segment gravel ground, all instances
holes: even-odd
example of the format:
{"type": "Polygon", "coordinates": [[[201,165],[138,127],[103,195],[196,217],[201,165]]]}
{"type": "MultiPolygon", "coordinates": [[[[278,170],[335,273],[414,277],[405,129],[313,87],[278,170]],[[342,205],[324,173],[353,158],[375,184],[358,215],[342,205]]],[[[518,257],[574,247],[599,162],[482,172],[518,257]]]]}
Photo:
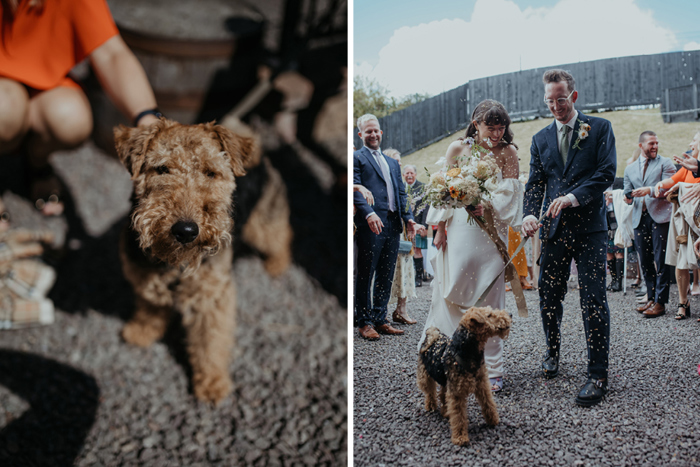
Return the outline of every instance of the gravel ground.
{"type": "MultiPolygon", "coordinates": [[[[20,164],[10,156],[0,161],[0,191],[16,226],[42,226],[55,230],[64,249],[46,259],[57,268],[58,280],[50,294],[57,308],[56,322],[50,326],[0,332],[0,466],[139,465],[149,466],[202,465],[345,465],[347,461],[347,330],[345,304],[319,284],[311,259],[303,265],[295,264],[279,278],[270,279],[256,255],[236,259],[233,272],[237,285],[238,325],[230,369],[235,385],[233,394],[216,407],[196,401],[192,393],[182,326],[175,321],[162,341],[145,350],[125,344],[118,335],[133,309],[133,295],[121,274],[117,253],[117,238],[129,206],[130,182],[125,169],[89,143],[77,150],[53,155],[53,164],[70,190],[66,217],[46,219],[37,214],[23,198],[3,188],[17,188],[15,172],[20,164]]],[[[317,215],[333,220],[315,182],[298,169],[283,176],[303,178],[317,201],[317,215]]],[[[346,273],[343,262],[332,271],[325,262],[323,267],[337,276],[346,273]]],[[[295,256],[305,248],[296,242],[295,256]]],[[[304,195],[303,187],[293,194],[297,198],[304,195]]],[[[316,224],[322,235],[324,224],[316,224]]]]}
{"type": "MultiPolygon", "coordinates": [[[[382,336],[378,342],[365,341],[353,332],[354,358],[353,454],[355,465],[536,465],[700,465],[700,379],[698,375],[700,323],[696,321],[700,304],[698,297],[691,298],[692,320],[674,321],[675,309],[657,319],[643,319],[633,308],[634,294],[610,293],[608,297],[611,311],[610,392],[602,403],[590,409],[574,405],[574,398],[586,379],[586,354],[578,291],[572,288],[566,296],[562,333],[563,345],[559,376],[552,380],[544,380],[540,368],[544,345],[537,291],[525,291],[530,317],[518,317],[512,294],[507,294],[506,307],[514,316],[510,337],[505,343],[505,387],[496,397],[501,423],[495,427],[487,426],[472,395],[468,407],[470,444],[464,448],[451,444],[449,423],[437,413],[427,413],[423,407],[423,397],[416,384],[417,343],[429,309],[432,287],[417,288],[418,298],[408,300],[409,315],[419,321],[415,326],[395,325],[407,331],[403,336],[382,336]]],[[[674,284],[669,303],[677,304],[677,288],[674,284]]]]}

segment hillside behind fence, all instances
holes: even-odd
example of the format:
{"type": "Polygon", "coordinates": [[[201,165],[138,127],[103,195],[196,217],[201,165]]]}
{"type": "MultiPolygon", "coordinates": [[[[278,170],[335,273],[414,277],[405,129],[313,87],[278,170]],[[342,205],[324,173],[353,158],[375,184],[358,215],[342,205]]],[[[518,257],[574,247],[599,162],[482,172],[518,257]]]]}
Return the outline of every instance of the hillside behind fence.
{"type": "MultiPolygon", "coordinates": [[[[489,98],[503,103],[513,120],[550,116],[549,112],[543,100],[542,74],[549,68],[562,68],[572,73],[576,80],[576,88],[579,94],[575,107],[580,110],[620,109],[633,106],[660,104],[662,112],[669,111],[671,115],[697,119],[697,81],[700,74],[700,51],[692,51],[623,57],[568,64],[552,67],[538,68],[472,80],[463,85],[379,119],[383,134],[382,148],[394,148],[405,154],[415,151],[458,130],[466,127],[474,107],[483,100],[489,98]]],[[[355,147],[360,148],[362,144],[355,128],[353,136],[355,147]]],[[[666,121],[678,120],[669,116],[666,121]]]]}

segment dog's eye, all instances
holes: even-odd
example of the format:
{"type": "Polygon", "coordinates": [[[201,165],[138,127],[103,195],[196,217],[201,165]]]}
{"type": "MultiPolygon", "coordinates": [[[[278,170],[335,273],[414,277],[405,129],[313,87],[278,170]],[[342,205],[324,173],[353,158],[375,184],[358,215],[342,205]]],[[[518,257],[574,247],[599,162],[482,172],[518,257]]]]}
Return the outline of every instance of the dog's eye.
{"type": "Polygon", "coordinates": [[[160,175],[167,174],[169,174],[169,170],[168,167],[164,166],[159,166],[155,168],[156,172],[160,175]]]}

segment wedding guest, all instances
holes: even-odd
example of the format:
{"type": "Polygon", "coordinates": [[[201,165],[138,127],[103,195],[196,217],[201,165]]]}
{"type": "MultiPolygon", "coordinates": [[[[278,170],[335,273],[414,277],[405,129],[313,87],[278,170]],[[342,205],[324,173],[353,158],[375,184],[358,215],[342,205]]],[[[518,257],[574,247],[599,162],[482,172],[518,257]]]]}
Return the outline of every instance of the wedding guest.
{"type": "Polygon", "coordinates": [[[0,0],[0,22],[2,26],[0,37],[0,155],[20,150],[26,154],[31,196],[37,207],[46,215],[60,215],[63,210],[62,198],[63,186],[48,162],[48,156],[56,150],[76,147],[88,138],[92,130],[92,114],[87,98],[81,88],[69,75],[69,71],[78,63],[87,58],[104,90],[120,111],[136,126],[148,125],[156,121],[159,114],[154,95],[142,66],[120,37],[105,0],[0,0]]]}
{"type": "MultiPolygon", "coordinates": [[[[626,168],[624,174],[624,184],[625,202],[633,206],[632,223],[634,227],[635,245],[646,284],[648,301],[636,308],[637,312],[642,313],[645,318],[654,318],[665,314],[665,306],[669,298],[671,272],[666,263],[666,249],[670,222],[673,206],[664,198],[657,198],[653,187],[662,180],[672,176],[676,171],[671,159],[658,155],[658,138],[653,131],[648,130],[641,133],[639,137],[640,156],[637,161],[626,168]]],[[[677,316],[682,316],[681,310],[686,302],[682,300],[677,316]]]]}
{"type": "MultiPolygon", "coordinates": [[[[675,319],[684,319],[690,317],[691,310],[688,296],[690,281],[689,269],[698,270],[697,260],[688,253],[688,248],[682,247],[684,238],[686,242],[692,242],[690,235],[691,231],[678,204],[673,202],[673,207],[667,243],[666,263],[676,267],[675,274],[679,298],[678,311],[675,319]]],[[[661,196],[661,190],[667,190],[665,196],[677,191],[680,183],[687,183],[696,184],[700,182],[700,178],[694,176],[692,169],[686,168],[695,166],[697,171],[698,147],[700,143],[700,132],[697,132],[690,144],[691,155],[686,157],[674,156],[674,160],[683,167],[671,177],[658,182],[655,186],[656,196],[661,196]],[[695,164],[691,163],[687,159],[693,159],[695,164]]],[[[693,198],[687,194],[678,201],[682,202],[690,202],[693,198]]],[[[690,190],[691,194],[695,187],[690,190]]]]}
{"type": "Polygon", "coordinates": [[[539,289],[541,314],[547,347],[542,364],[543,375],[548,378],[556,377],[559,372],[561,337],[560,327],[563,315],[562,303],[567,292],[567,280],[572,257],[578,265],[578,279],[581,287],[580,302],[588,352],[588,378],[575,399],[576,405],[591,406],[600,402],[608,390],[608,365],[610,326],[610,317],[605,288],[607,227],[603,192],[613,183],[616,169],[615,138],[609,121],[577,112],[574,105],[578,98],[574,77],[564,70],[555,69],[544,72],[544,101],[556,120],[533,137],[531,148],[530,174],[525,193],[525,204],[522,230],[525,235],[532,236],[541,228],[542,250],[539,289]],[[545,212],[542,225],[538,221],[541,210],[545,212]]]}
{"type": "MultiPolygon", "coordinates": [[[[412,254],[413,246],[406,252],[402,252],[400,248],[397,259],[391,289],[391,296],[388,304],[398,303],[392,315],[393,322],[411,325],[418,322],[408,316],[407,307],[407,302],[409,297],[416,298],[416,283],[413,256],[412,254]]],[[[396,149],[390,148],[383,151],[385,155],[397,161],[401,167],[400,153],[396,149]]],[[[406,233],[406,229],[402,229],[401,240],[405,242],[409,242],[406,233]]],[[[416,233],[425,229],[422,225],[416,224],[416,233]]],[[[410,209],[410,199],[408,208],[410,209]]]]}
{"type": "Polygon", "coordinates": [[[405,332],[391,326],[386,319],[388,302],[391,290],[391,283],[397,258],[400,235],[402,231],[402,220],[406,227],[408,239],[412,239],[415,233],[415,222],[411,212],[402,208],[407,202],[399,164],[394,160],[387,157],[381,152],[380,146],[382,134],[377,116],[366,114],[357,119],[358,133],[363,142],[363,147],[353,154],[353,185],[361,185],[370,190],[374,198],[374,205],[370,206],[359,192],[353,193],[353,204],[357,209],[354,219],[357,229],[356,237],[358,253],[355,287],[355,314],[361,338],[375,340],[380,338],[379,334],[398,335],[405,332]]]}
{"type": "MultiPolygon", "coordinates": [[[[412,206],[414,217],[419,226],[425,226],[425,220],[427,212],[423,198],[424,184],[417,180],[417,169],[415,165],[407,165],[403,167],[403,173],[405,180],[407,195],[412,206]]],[[[414,259],[415,277],[415,287],[421,287],[423,281],[428,281],[432,280],[432,276],[427,273],[424,268],[424,261],[422,249],[428,249],[427,237],[428,231],[423,227],[418,230],[415,237],[414,259]]]]}

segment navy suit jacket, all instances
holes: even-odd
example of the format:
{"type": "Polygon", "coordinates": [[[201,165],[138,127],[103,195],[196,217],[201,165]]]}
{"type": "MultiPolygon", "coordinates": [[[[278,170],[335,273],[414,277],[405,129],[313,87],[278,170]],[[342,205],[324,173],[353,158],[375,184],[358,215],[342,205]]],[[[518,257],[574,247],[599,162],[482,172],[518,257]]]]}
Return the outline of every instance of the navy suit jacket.
{"type": "Polygon", "coordinates": [[[572,193],[576,198],[580,206],[564,208],[556,219],[545,219],[540,235],[542,239],[552,238],[563,229],[578,233],[593,233],[607,230],[606,212],[603,192],[613,183],[616,171],[616,158],[615,139],[610,122],[604,119],[585,115],[579,112],[571,138],[566,167],[558,150],[557,127],[555,122],[538,132],[533,138],[531,148],[530,175],[525,189],[524,216],[533,215],[537,218],[546,211],[553,200],[561,196],[572,193]],[[580,120],[591,125],[591,130],[586,138],[579,141],[577,150],[573,148],[578,138],[580,120]]]}
{"type": "MultiPolygon", "coordinates": [[[[384,176],[376,160],[367,147],[363,147],[354,153],[353,170],[354,168],[353,183],[362,185],[373,193],[375,204],[371,207],[359,192],[353,192],[353,202],[357,210],[355,223],[358,228],[368,227],[366,217],[373,212],[377,214],[384,225],[387,225],[387,220],[389,205],[387,188],[384,176]]],[[[397,209],[405,224],[414,217],[408,205],[400,168],[398,162],[382,154],[389,166],[397,209]]]]}

